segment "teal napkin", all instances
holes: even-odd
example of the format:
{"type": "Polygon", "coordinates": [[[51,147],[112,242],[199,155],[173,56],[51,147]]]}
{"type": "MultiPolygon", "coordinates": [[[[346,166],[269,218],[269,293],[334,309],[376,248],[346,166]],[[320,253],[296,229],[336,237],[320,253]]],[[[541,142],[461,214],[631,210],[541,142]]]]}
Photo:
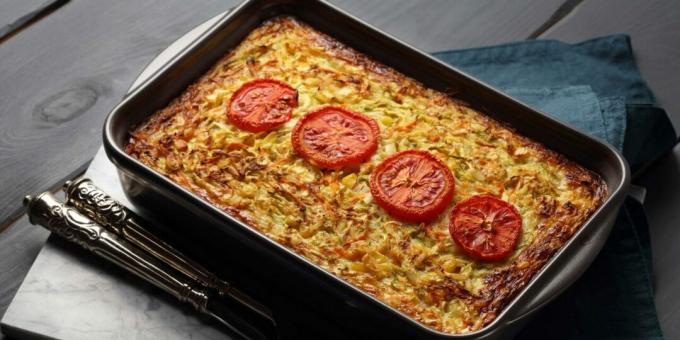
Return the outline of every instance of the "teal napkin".
{"type": "MultiPolygon", "coordinates": [[[[604,124],[622,129],[608,142],[618,147],[616,138],[624,138],[623,152],[634,174],[672,148],[677,139],[675,132],[665,112],[655,106],[654,95],[642,78],[634,60],[630,39],[627,35],[612,35],[572,45],[552,40],[529,41],[474,49],[438,52],[434,56],[497,88],[512,94],[512,90],[529,91],[546,89],[566,88],[574,86],[589,86],[599,101],[600,106],[610,118],[619,119],[616,123],[605,118],[604,124]],[[625,113],[621,110],[620,105],[625,105],[625,113]],[[627,125],[629,132],[623,134],[627,125]]],[[[570,112],[559,108],[568,103],[569,99],[560,100],[559,94],[555,94],[549,107],[544,106],[548,99],[538,99],[542,96],[525,97],[526,103],[540,109],[547,108],[545,112],[570,124],[576,116],[591,119],[589,112],[570,112]]],[[[588,126],[574,124],[573,126],[599,138],[602,131],[588,126]]]]}
{"type": "Polygon", "coordinates": [[[592,136],[610,143],[618,149],[622,151],[626,126],[625,101],[623,97],[615,97],[604,99],[599,98],[590,86],[586,85],[549,88],[511,88],[504,91],[509,95],[557,118],[571,126],[586,132],[592,136]]]}
{"type": "MultiPolygon", "coordinates": [[[[573,45],[549,40],[531,41],[467,50],[437,52],[434,56],[534,107],[576,128],[611,144],[622,151],[634,172],[639,171],[672,148],[677,138],[665,112],[654,106],[654,96],[643,80],[635,64],[629,37],[625,35],[613,35],[573,45]]],[[[664,339],[657,318],[652,289],[651,252],[647,221],[641,204],[629,197],[620,211],[611,235],[600,254],[582,277],[565,292],[538,313],[519,335],[518,339],[664,339]]]]}

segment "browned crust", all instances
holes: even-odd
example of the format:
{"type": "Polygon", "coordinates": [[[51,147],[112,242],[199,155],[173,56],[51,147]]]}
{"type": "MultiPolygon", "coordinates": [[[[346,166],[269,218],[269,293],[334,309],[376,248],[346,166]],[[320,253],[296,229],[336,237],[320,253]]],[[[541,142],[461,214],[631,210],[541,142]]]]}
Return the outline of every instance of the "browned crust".
{"type": "MultiPolygon", "coordinates": [[[[499,132],[502,137],[521,141],[521,145],[536,150],[544,162],[556,165],[564,169],[573,185],[587,188],[593,198],[594,204],[584,216],[576,216],[573,208],[567,204],[556,206],[547,202],[540,207],[540,213],[558,217],[553,225],[540,225],[534,242],[521,252],[515,261],[495,269],[483,279],[486,287],[475,296],[454,280],[423,287],[432,300],[445,300],[454,297],[465,301],[481,313],[481,321],[473,328],[478,329],[491,322],[510,301],[517,295],[552,256],[559,250],[606,199],[607,187],[601,177],[539,143],[520,135],[510,127],[487,116],[482,116],[486,123],[499,132]]],[[[142,155],[149,160],[168,155],[169,145],[177,140],[188,140],[194,131],[188,130],[182,135],[169,136],[156,145],[148,145],[146,137],[162,128],[173,116],[180,115],[193,124],[197,124],[197,102],[204,94],[200,92],[203,85],[224,80],[212,77],[209,71],[165,108],[152,115],[138,127],[133,130],[124,151],[138,158],[142,155]]],[[[310,41],[324,48],[330,55],[362,68],[388,81],[403,84],[402,90],[405,95],[423,93],[425,86],[360,53],[327,35],[314,30],[293,18],[280,16],[269,21],[285,27],[308,27],[310,41]]],[[[188,180],[180,178],[178,182],[213,204],[218,201],[208,193],[188,180]]],[[[239,206],[215,205],[252,226],[258,223],[239,214],[239,206]]],[[[406,302],[394,307],[417,320],[422,321],[416,310],[406,302]]],[[[371,295],[378,296],[374,286],[367,282],[353,283],[371,295]]],[[[442,100],[457,106],[470,106],[448,95],[443,95],[433,100],[442,100]]],[[[247,171],[248,164],[237,164],[228,171],[241,175],[247,171]]],[[[232,53],[228,53],[214,67],[222,67],[232,53]]],[[[269,29],[259,30],[259,35],[271,34],[273,25],[269,25],[269,29]]],[[[284,239],[279,241],[296,250],[304,245],[292,245],[284,239]]],[[[306,210],[303,202],[297,202],[300,210],[306,210]]],[[[441,330],[441,325],[427,324],[432,327],[441,330]]],[[[281,185],[277,190],[285,193],[286,189],[281,185]]]]}

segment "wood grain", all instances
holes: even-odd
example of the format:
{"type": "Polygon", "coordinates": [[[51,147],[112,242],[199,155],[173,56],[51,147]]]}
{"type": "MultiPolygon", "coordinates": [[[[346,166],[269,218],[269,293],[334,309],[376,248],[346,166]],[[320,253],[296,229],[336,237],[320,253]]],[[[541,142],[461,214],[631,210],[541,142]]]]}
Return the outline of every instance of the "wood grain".
{"type": "Polygon", "coordinates": [[[0,10],[0,26],[8,25],[14,22],[21,17],[31,12],[35,9],[41,7],[48,0],[22,0],[20,1],[13,1],[11,5],[5,4],[1,6],[2,10],[0,10]]]}
{"type": "Polygon", "coordinates": [[[427,52],[476,47],[526,39],[530,34],[543,25],[565,0],[532,0],[510,1],[482,0],[460,0],[456,1],[442,0],[402,0],[398,1],[382,0],[378,1],[330,0],[334,4],[365,21],[417,48],[427,52]]]}
{"type": "Polygon", "coordinates": [[[75,0],[0,45],[0,122],[0,194],[0,223],[16,217],[21,212],[20,201],[24,194],[56,188],[68,177],[83,170],[101,143],[101,128],[105,115],[119,102],[132,81],[153,57],[179,36],[212,16],[233,6],[237,1],[202,1],[201,6],[184,1],[79,1],[75,0]]]}

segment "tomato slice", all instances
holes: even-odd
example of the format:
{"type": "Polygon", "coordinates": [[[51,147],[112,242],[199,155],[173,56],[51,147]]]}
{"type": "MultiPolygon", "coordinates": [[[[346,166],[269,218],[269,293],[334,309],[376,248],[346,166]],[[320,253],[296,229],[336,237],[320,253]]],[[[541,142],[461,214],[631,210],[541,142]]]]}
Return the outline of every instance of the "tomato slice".
{"type": "Polygon", "coordinates": [[[375,201],[393,217],[410,222],[425,222],[436,218],[448,205],[453,197],[455,185],[454,178],[446,164],[427,151],[409,150],[397,153],[387,158],[373,170],[370,181],[370,188],[375,201]]]}
{"type": "Polygon", "coordinates": [[[453,239],[469,256],[479,260],[490,261],[497,261],[508,257],[514,250],[522,228],[522,217],[514,206],[505,201],[490,195],[477,195],[460,202],[455,206],[450,215],[449,224],[449,231],[453,239]]]}
{"type": "Polygon", "coordinates": [[[300,119],[292,131],[292,144],[295,151],[314,164],[322,168],[337,169],[350,165],[357,165],[369,159],[377,149],[379,132],[379,127],[373,119],[362,114],[338,107],[328,106],[309,113],[300,119]]]}
{"type": "Polygon", "coordinates": [[[297,91],[286,83],[271,79],[257,79],[244,84],[232,95],[228,109],[227,116],[231,123],[244,130],[251,132],[260,132],[268,130],[278,126],[286,122],[291,119],[293,109],[298,106],[297,95],[297,91]]]}

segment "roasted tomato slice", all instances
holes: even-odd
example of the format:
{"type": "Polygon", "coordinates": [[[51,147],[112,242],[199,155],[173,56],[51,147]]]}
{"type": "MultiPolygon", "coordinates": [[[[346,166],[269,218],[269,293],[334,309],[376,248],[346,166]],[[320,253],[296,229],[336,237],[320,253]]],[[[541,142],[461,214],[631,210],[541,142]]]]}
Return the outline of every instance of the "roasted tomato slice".
{"type": "Polygon", "coordinates": [[[292,114],[292,110],[298,105],[297,98],[297,91],[286,83],[280,81],[269,79],[258,79],[246,83],[239,88],[232,96],[229,104],[227,116],[231,123],[244,130],[252,132],[262,132],[278,126],[290,120],[292,114]]]}
{"type": "Polygon", "coordinates": [[[429,221],[437,217],[447,206],[453,197],[455,184],[453,175],[446,164],[428,152],[416,150],[408,150],[393,155],[387,158],[373,170],[370,180],[370,186],[371,192],[376,202],[395,218],[411,222],[422,222],[429,221]]]}
{"type": "Polygon", "coordinates": [[[493,196],[487,195],[477,195],[460,202],[455,206],[450,215],[449,224],[449,230],[453,239],[469,256],[479,260],[490,261],[502,260],[510,255],[514,250],[522,228],[522,220],[521,216],[515,207],[509,203],[493,196]]]}
{"type": "Polygon", "coordinates": [[[372,156],[377,148],[379,132],[379,128],[376,122],[371,118],[359,113],[337,107],[324,107],[306,115],[299,120],[292,132],[292,144],[295,151],[314,164],[322,168],[337,169],[350,165],[357,165],[367,160],[372,156]]]}

